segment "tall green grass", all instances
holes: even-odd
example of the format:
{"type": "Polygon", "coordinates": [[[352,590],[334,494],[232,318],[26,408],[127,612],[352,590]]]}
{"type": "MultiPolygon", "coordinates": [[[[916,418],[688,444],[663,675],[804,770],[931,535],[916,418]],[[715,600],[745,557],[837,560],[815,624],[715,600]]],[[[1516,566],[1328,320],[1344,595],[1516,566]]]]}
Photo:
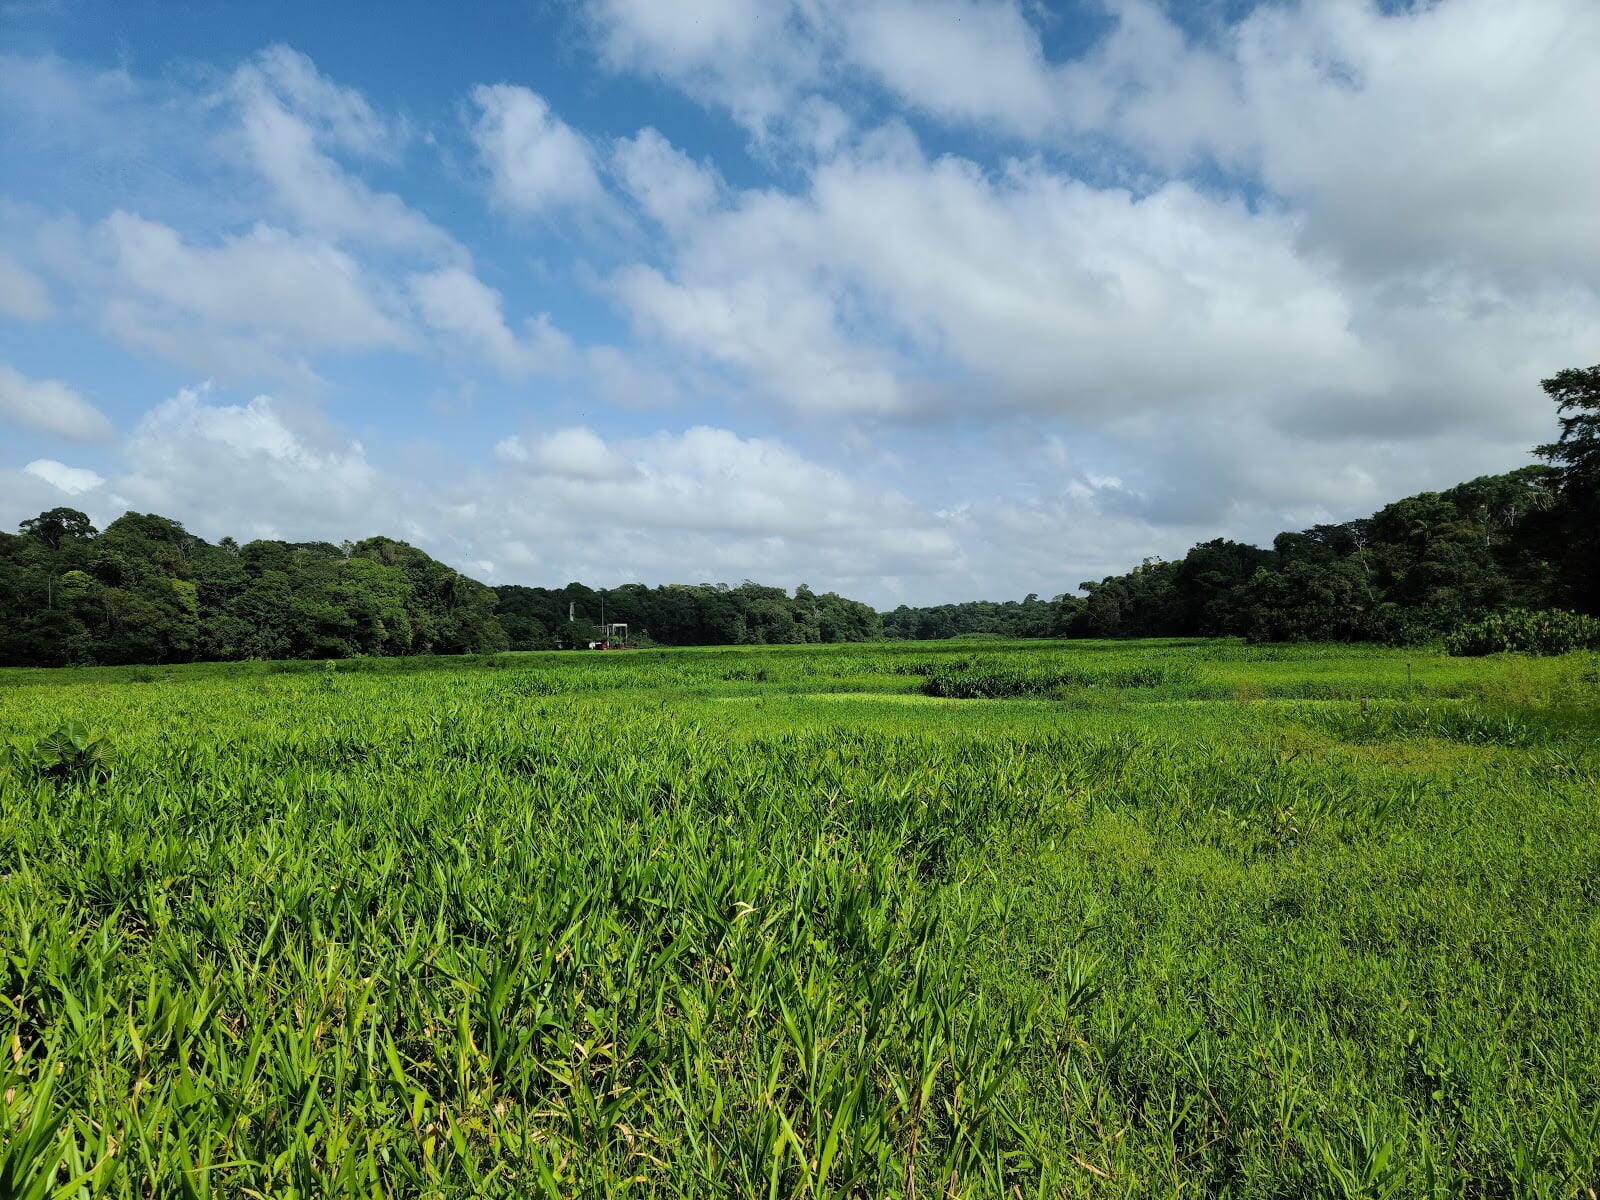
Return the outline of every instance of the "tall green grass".
{"type": "Polygon", "coordinates": [[[20,751],[0,765],[0,1196],[1583,1196],[1600,1181],[1600,767],[1592,660],[1448,659],[1344,647],[1264,657],[1257,646],[1159,643],[844,647],[502,657],[357,666],[159,668],[140,681],[98,670],[0,676],[0,720],[20,751]],[[29,751],[69,720],[97,747],[92,768],[58,769],[29,751]],[[993,704],[922,692],[933,679],[996,680],[993,704]]]}

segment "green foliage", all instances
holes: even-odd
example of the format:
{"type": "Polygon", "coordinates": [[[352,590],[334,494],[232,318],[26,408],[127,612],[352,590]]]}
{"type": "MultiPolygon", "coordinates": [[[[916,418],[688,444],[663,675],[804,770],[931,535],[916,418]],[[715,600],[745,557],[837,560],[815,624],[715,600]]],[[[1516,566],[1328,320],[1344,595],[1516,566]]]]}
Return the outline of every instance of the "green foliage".
{"type": "Polygon", "coordinates": [[[1540,385],[1557,407],[1561,434],[1555,443],[1540,446],[1536,452],[1548,461],[1559,464],[1563,472],[1562,484],[1567,490],[1591,496],[1600,488],[1600,364],[1588,368],[1563,370],[1540,385]]]}
{"type": "Polygon", "coordinates": [[[0,1191],[17,1196],[584,1197],[1325,1197],[1582,1197],[1600,1172],[1594,785],[1600,767],[1590,659],[1468,658],[1347,646],[1079,640],[340,660],[0,671],[0,724],[32,740],[75,718],[115,740],[116,774],[89,790],[0,769],[0,1191]],[[1069,682],[1052,696],[953,704],[917,690],[936,674],[1069,682]]]}
{"type": "Polygon", "coordinates": [[[1085,596],[1060,598],[1055,631],[1068,637],[1237,635],[1264,642],[1339,641],[1414,644],[1430,641],[1468,621],[1509,606],[1545,603],[1581,574],[1576,564],[1564,574],[1552,565],[1551,534],[1567,516],[1557,497],[1557,471],[1530,466],[1501,476],[1482,477],[1440,493],[1424,493],[1390,504],[1370,518],[1278,535],[1270,551],[1218,540],[1197,546],[1179,563],[1149,560],[1128,574],[1080,584],[1085,596]]]}
{"type": "Polygon", "coordinates": [[[8,747],[8,760],[13,770],[20,775],[61,781],[88,782],[104,777],[108,769],[105,757],[105,740],[78,721],[69,721],[30,742],[13,742],[8,747]]]}
{"type": "Polygon", "coordinates": [[[1559,605],[1600,616],[1600,526],[1600,364],[1586,368],[1565,370],[1541,383],[1545,393],[1557,404],[1561,434],[1556,442],[1539,447],[1535,453],[1554,465],[1561,502],[1548,516],[1545,549],[1556,570],[1555,599],[1559,605]]]}
{"type": "Polygon", "coordinates": [[[1079,584],[1085,595],[1059,597],[1050,634],[1093,638],[1232,634],[1270,642],[1331,640],[1407,644],[1427,642],[1491,613],[1511,608],[1569,607],[1600,615],[1600,430],[1600,366],[1561,372],[1541,385],[1558,407],[1561,438],[1534,451],[1554,466],[1529,467],[1398,500],[1368,518],[1278,534],[1270,550],[1219,540],[1198,545],[1176,564],[1152,559],[1126,574],[1079,584]]]}
{"type": "Polygon", "coordinates": [[[380,537],[344,547],[323,543],[251,542],[241,547],[227,539],[214,547],[160,515],[127,513],[99,533],[80,512],[59,508],[22,523],[22,536],[0,535],[0,664],[37,665],[167,663],[198,659],[299,658],[491,652],[508,648],[508,639],[495,616],[495,593],[405,544],[380,537]]]}
{"type": "Polygon", "coordinates": [[[1563,610],[1538,610],[1513,609],[1491,615],[1463,626],[1444,639],[1448,653],[1457,656],[1479,656],[1507,652],[1517,652],[1541,655],[1559,655],[1581,650],[1600,649],[1600,620],[1563,610]]]}
{"type": "Polygon", "coordinates": [[[510,585],[497,588],[499,617],[510,635],[511,648],[522,650],[580,647],[599,638],[599,622],[628,624],[630,645],[769,645],[850,642],[874,639],[883,633],[880,618],[870,607],[832,593],[816,594],[802,584],[791,594],[747,581],[739,586],[674,584],[651,588],[636,583],[598,592],[576,582],[558,590],[510,585]]]}
{"type": "Polygon", "coordinates": [[[1194,674],[1182,668],[1159,663],[1149,663],[1123,668],[1087,667],[1066,670],[1042,668],[1027,669],[961,668],[931,672],[921,686],[922,693],[932,697],[963,699],[990,699],[1057,695],[1071,689],[1098,687],[1111,688],[1147,688],[1191,680],[1194,674]]]}
{"type": "Polygon", "coordinates": [[[996,602],[980,601],[915,608],[904,605],[882,615],[884,636],[891,639],[928,640],[963,638],[1018,638],[1051,636],[1055,621],[1056,601],[1044,601],[1031,593],[1021,601],[996,602]]]}

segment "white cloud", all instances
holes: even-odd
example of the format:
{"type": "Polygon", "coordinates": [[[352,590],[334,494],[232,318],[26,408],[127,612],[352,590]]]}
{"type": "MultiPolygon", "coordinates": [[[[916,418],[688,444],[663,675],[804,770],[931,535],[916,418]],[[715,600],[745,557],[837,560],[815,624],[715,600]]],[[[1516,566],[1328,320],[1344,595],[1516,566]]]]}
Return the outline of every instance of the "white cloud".
{"type": "Polygon", "coordinates": [[[774,439],[746,438],[724,429],[697,427],[684,431],[608,440],[588,429],[566,429],[544,437],[505,439],[497,449],[507,473],[476,511],[485,539],[474,542],[480,557],[493,560],[503,580],[586,578],[606,582],[630,579],[686,582],[751,578],[882,593],[885,576],[930,577],[958,568],[964,554],[937,517],[891,489],[853,478],[774,439]]]}
{"type": "Polygon", "coordinates": [[[842,328],[839,308],[826,286],[812,278],[807,264],[780,254],[758,261],[773,269],[764,273],[755,259],[733,277],[698,277],[692,268],[671,279],[651,267],[638,266],[619,272],[613,280],[613,292],[633,316],[637,329],[712,363],[733,369],[760,393],[801,412],[862,412],[890,414],[905,410],[907,403],[895,355],[869,343],[853,341],[842,328]]]}
{"type": "Polygon", "coordinates": [[[838,470],[812,461],[781,442],[701,426],[677,434],[665,432],[607,442],[586,428],[568,429],[537,439],[512,438],[499,444],[499,457],[518,472],[506,501],[535,496],[548,518],[554,510],[563,527],[575,531],[592,527],[629,540],[631,556],[639,555],[647,541],[664,538],[656,559],[670,563],[678,553],[670,547],[705,538],[727,537],[747,552],[771,542],[759,557],[822,553],[833,560],[848,552],[858,555],[857,570],[870,571],[873,554],[886,554],[901,562],[955,554],[954,547],[937,532],[929,515],[894,493],[860,483],[838,470]]]}
{"type": "Polygon", "coordinates": [[[624,187],[646,213],[669,230],[678,230],[707,215],[717,202],[722,182],[713,168],[695,162],[671,144],[654,128],[646,128],[631,139],[619,139],[613,151],[613,165],[624,187]]]}
{"type": "Polygon", "coordinates": [[[24,468],[0,466],[0,527],[14,529],[24,520],[49,509],[60,506],[62,502],[60,490],[24,468]]]}
{"type": "Polygon", "coordinates": [[[1545,272],[1582,273],[1591,285],[1600,284],[1600,241],[1593,224],[1600,207],[1600,169],[1596,169],[1592,130],[1600,107],[1600,9],[1588,0],[1541,0],[1513,5],[1477,0],[1412,6],[1391,14],[1347,0],[1336,4],[1304,4],[1291,10],[1260,8],[1237,30],[1234,63],[1243,96],[1243,146],[1233,130],[1204,124],[1195,131],[1201,144],[1255,159],[1268,186],[1306,207],[1310,235],[1338,246],[1345,258],[1368,273],[1387,274],[1404,265],[1463,262],[1511,280],[1545,272]]]}
{"type": "Polygon", "coordinates": [[[1232,425],[1207,414],[1177,414],[1138,440],[1105,446],[1019,427],[1012,435],[939,441],[930,451],[858,457],[851,467],[832,465],[783,442],[705,426],[636,436],[605,435],[585,425],[504,438],[490,467],[389,462],[308,409],[265,396],[228,404],[202,390],[183,392],[152,409],[125,444],[108,485],[56,463],[0,476],[0,499],[19,519],[50,501],[27,488],[27,479],[90,490],[104,520],[128,506],[174,516],[205,537],[344,538],[387,532],[497,582],[555,584],[577,577],[593,584],[754,579],[790,585],[802,581],[884,604],[1056,592],[1153,555],[1175,556],[1196,540],[1222,535],[1266,539],[1276,530],[1368,511],[1405,490],[1447,484],[1478,470],[1505,467],[1471,432],[1449,437],[1444,445],[1404,442],[1367,450],[1357,459],[1337,440],[1309,445],[1297,435],[1232,425]],[[892,474],[916,481],[917,495],[889,485],[892,474]]]}
{"type": "Polygon", "coordinates": [[[190,244],[170,227],[119,210],[94,229],[90,252],[102,256],[109,292],[102,312],[108,329],[128,343],[155,350],[188,365],[233,375],[263,373],[301,379],[310,373],[300,356],[315,351],[349,352],[407,346],[411,337],[401,320],[387,312],[361,266],[345,252],[322,241],[263,226],[212,245],[190,244]]]}
{"type": "Polygon", "coordinates": [[[457,346],[474,356],[483,358],[500,371],[511,376],[562,370],[569,366],[575,354],[569,339],[552,325],[545,314],[527,321],[525,333],[520,337],[505,324],[501,296],[469,272],[453,267],[411,276],[409,283],[411,294],[427,324],[454,341],[457,346]]]}
{"type": "Polygon", "coordinates": [[[331,144],[364,155],[387,159],[396,158],[405,139],[405,129],[381,117],[359,91],[335,83],[320,73],[310,58],[283,44],[267,47],[236,72],[233,84],[254,99],[265,99],[295,114],[331,144]]]}
{"type": "Polygon", "coordinates": [[[148,412],[123,447],[126,470],[114,483],[130,505],[182,519],[211,536],[312,538],[358,536],[377,531],[372,522],[393,526],[394,513],[408,504],[398,480],[383,481],[360,443],[265,395],[238,405],[210,403],[205,391],[185,389],[148,412]]]}
{"type": "Polygon", "coordinates": [[[946,119],[989,122],[1030,136],[1057,134],[1063,102],[1062,89],[1045,60],[1037,31],[1014,3],[991,0],[878,0],[826,5],[836,23],[833,31],[845,60],[914,107],[946,119]]]}
{"type": "MultiPolygon", "coordinates": [[[[140,150],[143,119],[149,114],[139,111],[140,121],[127,122],[130,110],[143,110],[145,97],[142,85],[124,70],[98,70],[48,54],[33,56],[0,53],[0,107],[8,116],[8,137],[29,138],[33,144],[59,153],[79,150],[98,133],[120,121],[140,150]]],[[[119,142],[103,147],[106,155],[119,156],[127,147],[119,142]]]]}
{"type": "Polygon", "coordinates": [[[1091,187],[1022,161],[993,176],[962,159],[928,159],[905,137],[891,134],[815,169],[806,195],[746,191],[721,209],[679,220],[670,269],[637,265],[616,274],[612,287],[642,330],[735,371],[762,392],[798,409],[912,414],[968,408],[975,389],[990,415],[1029,409],[1090,416],[1181,405],[1199,398],[1263,393],[1296,376],[1314,376],[1320,389],[1364,389],[1374,383],[1369,353],[1350,332],[1350,305],[1328,266],[1299,252],[1297,221],[1170,184],[1145,197],[1091,187]]]}
{"type": "Polygon", "coordinates": [[[1203,196],[1184,184],[1169,184],[1140,199],[1122,191],[1095,189],[1020,162],[992,180],[971,165],[948,157],[931,163],[915,159],[842,161],[820,171],[813,188],[818,239],[848,283],[880,305],[887,322],[991,385],[990,403],[1080,413],[1180,404],[1192,399],[1273,389],[1298,372],[1313,373],[1328,387],[1362,386],[1367,380],[1362,346],[1348,333],[1349,303],[1322,265],[1296,252],[1294,220],[1203,196]]]}
{"type": "Polygon", "coordinates": [[[43,480],[58,490],[70,496],[76,496],[95,490],[105,483],[104,478],[92,470],[72,467],[53,460],[39,459],[28,463],[23,469],[26,473],[43,480]]]}
{"type": "MultiPolygon", "coordinates": [[[[801,417],[856,415],[894,444],[916,419],[946,422],[924,444],[1029,420],[1049,421],[1083,467],[1053,485],[1094,499],[1092,508],[1019,498],[1008,461],[976,452],[942,465],[943,450],[918,465],[933,476],[927,506],[983,515],[996,536],[994,556],[979,554],[977,533],[962,534],[963,558],[996,580],[1020,578],[1005,565],[1012,512],[1020,531],[1052,518],[1065,530],[1096,522],[1115,533],[1097,550],[1097,534],[1077,531],[1062,551],[1072,577],[1134,545],[1172,555],[1196,539],[1225,535],[1269,538],[1277,529],[1363,514],[1398,496],[1518,464],[1551,423],[1536,380],[1590,355],[1600,296],[1578,270],[1515,280],[1457,260],[1424,268],[1399,256],[1390,274],[1360,271],[1304,212],[1266,200],[1251,205],[1175,181],[1135,192],[1091,186],[1029,158],[989,171],[959,157],[928,158],[909,134],[891,127],[810,168],[799,191],[687,188],[694,202],[666,205],[661,261],[630,265],[611,276],[612,293],[662,352],[718,368],[733,393],[778,404],[801,417]],[[973,478],[973,495],[953,506],[948,495],[956,478],[973,478]],[[1093,478],[1125,480],[1109,491],[1093,478]]],[[[666,181],[695,165],[670,147],[652,143],[647,160],[666,181]]],[[[648,210],[650,187],[627,184],[648,210]]],[[[1050,591],[1077,579],[1032,584],[1050,591]]]]}
{"type": "MultiPolygon", "coordinates": [[[[706,103],[721,106],[762,141],[775,134],[825,153],[835,146],[849,124],[848,110],[869,107],[856,91],[881,92],[902,108],[939,120],[1017,137],[1058,141],[1104,120],[1132,81],[1129,54],[1176,31],[1157,9],[1141,0],[1105,0],[1120,25],[1096,56],[1087,61],[1060,63],[1047,60],[1037,28],[1017,0],[702,0],[670,8],[645,0],[589,0],[585,9],[602,58],[610,67],[662,79],[706,103]]],[[[1169,52],[1168,66],[1189,73],[1169,52]]]]}
{"type": "Polygon", "coordinates": [[[13,259],[0,252],[0,314],[21,320],[36,321],[52,316],[53,309],[48,290],[44,282],[13,259]]]}
{"type": "Polygon", "coordinates": [[[279,203],[303,229],[320,235],[454,259],[466,257],[453,238],[392,193],[375,191],[340,165],[327,150],[335,148],[370,158],[394,159],[404,139],[396,126],[380,117],[358,91],[337,85],[320,74],[311,60],[285,46],[271,46],[236,71],[231,86],[237,102],[242,149],[250,165],[269,182],[279,203]]]}
{"type": "Polygon", "coordinates": [[[310,348],[357,349],[396,345],[401,339],[400,331],[374,300],[358,264],[346,254],[326,244],[263,226],[210,247],[187,244],[174,229],[119,211],[108,217],[101,227],[113,254],[118,277],[137,291],[209,320],[256,327],[310,348]]]}
{"type": "Polygon", "coordinates": [[[6,364],[0,363],[0,418],[49,435],[76,440],[90,440],[109,436],[113,430],[110,421],[75,390],[61,381],[29,379],[6,364]]]}
{"type": "Polygon", "coordinates": [[[1307,239],[1335,244],[1347,262],[1381,274],[1401,265],[1471,263],[1517,278],[1534,268],[1600,274],[1600,240],[1593,236],[1593,215],[1600,207],[1600,171],[1594,170],[1590,128],[1600,107],[1600,8],[1588,0],[1466,0],[1385,7],[1366,0],[1262,4],[1199,41],[1183,32],[1157,0],[1105,0],[1110,30],[1078,59],[1052,60],[1046,55],[1032,9],[1016,0],[702,0],[687,13],[642,0],[590,0],[587,12],[604,58],[613,68],[653,75],[730,111],[762,136],[826,92],[845,98],[856,81],[884,90],[909,111],[957,126],[975,126],[1051,148],[1086,147],[1101,169],[1128,170],[1140,155],[1169,177],[1211,157],[1305,210],[1307,239]]]}
{"type": "Polygon", "coordinates": [[[525,87],[501,84],[476,86],[471,96],[480,113],[472,131],[479,155],[490,176],[491,193],[496,202],[513,211],[527,215],[547,215],[563,208],[593,206],[604,198],[595,167],[593,151],[586,139],[555,115],[542,97],[525,87]]]}
{"type": "Polygon", "coordinates": [[[693,95],[728,108],[740,122],[757,131],[782,120],[790,110],[795,91],[816,76],[820,65],[812,27],[792,0],[685,0],[669,6],[654,0],[591,0],[586,9],[603,58],[614,68],[648,74],[686,88],[693,95]]]}
{"type": "Polygon", "coordinates": [[[586,348],[583,357],[588,385],[600,400],[626,410],[665,408],[686,404],[691,393],[706,396],[704,391],[690,388],[656,362],[616,346],[596,345],[586,348]]]}
{"type": "Polygon", "coordinates": [[[496,457],[506,464],[532,469],[558,477],[587,480],[624,480],[635,473],[635,469],[594,432],[586,427],[573,427],[532,439],[516,436],[504,439],[496,445],[496,457]]]}

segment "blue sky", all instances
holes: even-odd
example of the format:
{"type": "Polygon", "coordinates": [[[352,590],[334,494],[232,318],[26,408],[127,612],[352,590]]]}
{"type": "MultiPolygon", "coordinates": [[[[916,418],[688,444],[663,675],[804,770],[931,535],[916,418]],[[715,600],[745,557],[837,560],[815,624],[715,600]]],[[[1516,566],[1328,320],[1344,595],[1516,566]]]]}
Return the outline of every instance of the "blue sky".
{"type": "Polygon", "coordinates": [[[1277,529],[1358,515],[1403,494],[1518,465],[1552,425],[1537,379],[1593,359],[1600,320],[1600,185],[1590,130],[1600,111],[1600,8],[1585,0],[1161,4],[1156,0],[710,0],[434,5],[21,2],[0,3],[0,524],[66,502],[105,522],[127,508],[173,516],[207,538],[402,536],[489,582],[759,581],[837,589],[883,605],[1054,592],[1215,536],[1266,539],[1277,529]]]}

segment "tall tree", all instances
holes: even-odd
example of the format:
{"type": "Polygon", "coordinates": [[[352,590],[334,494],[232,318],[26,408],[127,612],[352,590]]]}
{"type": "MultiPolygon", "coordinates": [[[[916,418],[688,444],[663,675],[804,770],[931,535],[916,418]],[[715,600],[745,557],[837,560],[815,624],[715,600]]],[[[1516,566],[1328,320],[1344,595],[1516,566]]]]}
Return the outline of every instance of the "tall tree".
{"type": "Polygon", "coordinates": [[[1561,434],[1555,442],[1540,446],[1535,452],[1558,468],[1563,505],[1560,523],[1565,541],[1562,572],[1565,596],[1572,605],[1591,613],[1600,613],[1600,364],[1586,368],[1564,370],[1541,382],[1542,389],[1556,403],[1561,434]]]}
{"type": "Polygon", "coordinates": [[[75,509],[59,507],[42,513],[37,517],[23,521],[19,528],[22,535],[36,538],[52,550],[58,549],[65,538],[87,539],[95,537],[97,532],[87,515],[75,509]]]}

